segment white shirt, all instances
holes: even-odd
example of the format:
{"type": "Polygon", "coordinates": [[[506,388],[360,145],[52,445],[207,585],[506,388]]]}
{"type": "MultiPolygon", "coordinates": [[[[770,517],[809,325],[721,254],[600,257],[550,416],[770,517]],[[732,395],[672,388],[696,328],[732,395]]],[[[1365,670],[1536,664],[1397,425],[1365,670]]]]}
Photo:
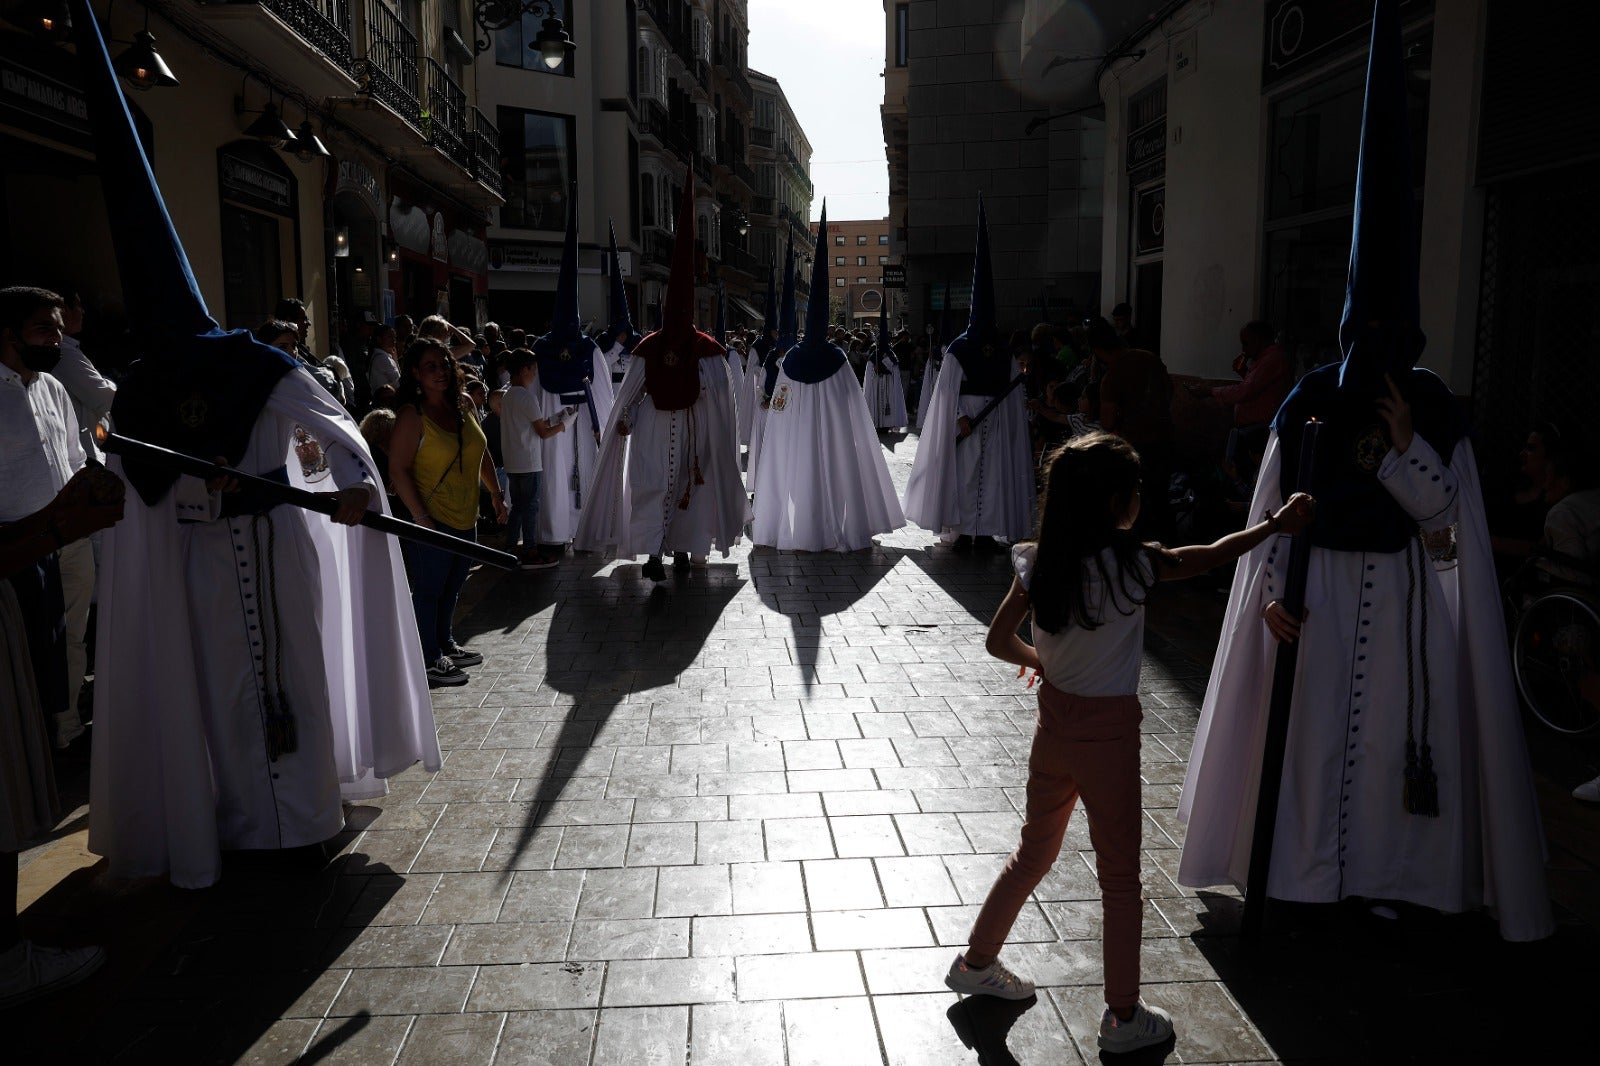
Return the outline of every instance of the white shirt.
{"type": "Polygon", "coordinates": [[[371,360],[369,374],[369,385],[373,392],[384,385],[389,385],[398,388],[400,377],[399,369],[394,356],[384,349],[375,347],[371,352],[371,360]]]}
{"type": "Polygon", "coordinates": [[[80,430],[81,443],[85,453],[99,459],[100,453],[93,440],[93,427],[109,414],[116,392],[116,386],[102,375],[89,358],[85,355],[77,338],[64,335],[62,339],[62,360],[50,374],[65,385],[73,400],[75,414],[80,430]]]}
{"type": "Polygon", "coordinates": [[[37,374],[31,384],[24,385],[19,373],[0,365],[0,522],[13,522],[47,506],[75,472],[86,464],[70,394],[61,382],[48,374],[37,374]]]}
{"type": "Polygon", "coordinates": [[[521,474],[542,472],[542,440],[533,425],[541,418],[539,404],[531,391],[525,387],[513,385],[507,390],[502,399],[501,420],[501,443],[505,471],[509,474],[521,474]]]}
{"type": "MultiPolygon", "coordinates": [[[[1099,623],[1093,630],[1069,623],[1061,632],[1052,634],[1033,625],[1033,638],[1043,669],[1042,676],[1060,691],[1081,696],[1127,696],[1137,692],[1143,647],[1144,603],[1138,587],[1153,582],[1153,571],[1147,557],[1139,555],[1140,582],[1129,575],[1128,587],[1137,598],[1132,600],[1122,592],[1115,556],[1108,547],[1100,557],[1112,579],[1111,589],[1101,580],[1098,566],[1091,564],[1086,573],[1085,600],[1099,623]]],[[[1025,589],[1029,589],[1037,548],[1033,542],[1014,546],[1011,559],[1018,578],[1025,589]]]]}

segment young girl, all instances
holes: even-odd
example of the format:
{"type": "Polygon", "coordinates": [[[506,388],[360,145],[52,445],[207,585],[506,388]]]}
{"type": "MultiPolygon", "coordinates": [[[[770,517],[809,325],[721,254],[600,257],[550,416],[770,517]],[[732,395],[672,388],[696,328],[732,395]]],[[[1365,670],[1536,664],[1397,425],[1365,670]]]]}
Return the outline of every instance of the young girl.
{"type": "Polygon", "coordinates": [[[1021,841],[994,885],[975,922],[966,952],[956,957],[945,980],[958,993],[1026,1000],[1035,986],[998,962],[998,955],[1023,904],[1056,860],[1074,804],[1081,797],[1088,813],[1102,896],[1106,1010],[1101,1019],[1099,1047],[1118,1053],[1164,1042],[1174,1031],[1168,1014],[1139,1003],[1141,779],[1139,769],[1141,707],[1136,695],[1143,644],[1143,610],[1147,592],[1158,581],[1191,577],[1241,556],[1270,536],[1298,533],[1310,523],[1312,499],[1299,493],[1268,519],[1210,545],[1173,549],[1139,543],[1130,531],[1140,511],[1140,459],[1130,444],[1118,437],[1096,432],[1064,444],[1050,459],[1037,540],[1013,548],[1014,580],[990,627],[986,649],[1000,659],[1037,671],[1042,680],[1021,841]],[[1036,647],[1016,634],[1031,609],[1036,647]]]}

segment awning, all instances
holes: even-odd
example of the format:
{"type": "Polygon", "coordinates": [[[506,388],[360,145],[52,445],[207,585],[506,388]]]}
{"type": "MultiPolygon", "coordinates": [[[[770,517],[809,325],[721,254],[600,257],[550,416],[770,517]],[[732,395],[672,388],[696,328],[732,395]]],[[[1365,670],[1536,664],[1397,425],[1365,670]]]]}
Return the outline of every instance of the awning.
{"type": "Polygon", "coordinates": [[[751,319],[753,323],[758,324],[764,322],[764,313],[755,309],[752,305],[736,296],[730,296],[729,301],[736,309],[751,319]]]}

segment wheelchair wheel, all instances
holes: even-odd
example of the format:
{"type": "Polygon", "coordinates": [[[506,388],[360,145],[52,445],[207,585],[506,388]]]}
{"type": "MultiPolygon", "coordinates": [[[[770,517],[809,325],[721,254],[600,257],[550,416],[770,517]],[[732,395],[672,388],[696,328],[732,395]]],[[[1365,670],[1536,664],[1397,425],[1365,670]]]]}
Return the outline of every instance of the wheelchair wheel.
{"type": "Polygon", "coordinates": [[[1522,614],[1514,640],[1513,665],[1519,691],[1532,713],[1549,728],[1562,734],[1579,735],[1600,728],[1600,613],[1591,599],[1575,591],[1554,591],[1539,598],[1522,614]]]}

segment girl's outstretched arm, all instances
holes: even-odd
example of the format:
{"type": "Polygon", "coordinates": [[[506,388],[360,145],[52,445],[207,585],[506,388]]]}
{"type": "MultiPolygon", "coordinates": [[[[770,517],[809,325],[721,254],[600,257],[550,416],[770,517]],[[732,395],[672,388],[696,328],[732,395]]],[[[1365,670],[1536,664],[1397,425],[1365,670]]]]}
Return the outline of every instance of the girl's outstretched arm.
{"type": "Polygon", "coordinates": [[[1193,545],[1169,550],[1158,556],[1163,564],[1156,567],[1159,580],[1178,580],[1195,576],[1240,557],[1270,537],[1280,534],[1293,535],[1300,533],[1309,525],[1313,514],[1314,500],[1307,494],[1295,493],[1287,503],[1268,519],[1207,545],[1193,545]]]}
{"type": "Polygon", "coordinates": [[[1016,577],[991,622],[986,642],[986,649],[989,654],[1003,661],[1027,668],[1038,670],[1041,666],[1036,649],[1018,636],[1018,630],[1030,610],[1029,594],[1016,577]]]}

